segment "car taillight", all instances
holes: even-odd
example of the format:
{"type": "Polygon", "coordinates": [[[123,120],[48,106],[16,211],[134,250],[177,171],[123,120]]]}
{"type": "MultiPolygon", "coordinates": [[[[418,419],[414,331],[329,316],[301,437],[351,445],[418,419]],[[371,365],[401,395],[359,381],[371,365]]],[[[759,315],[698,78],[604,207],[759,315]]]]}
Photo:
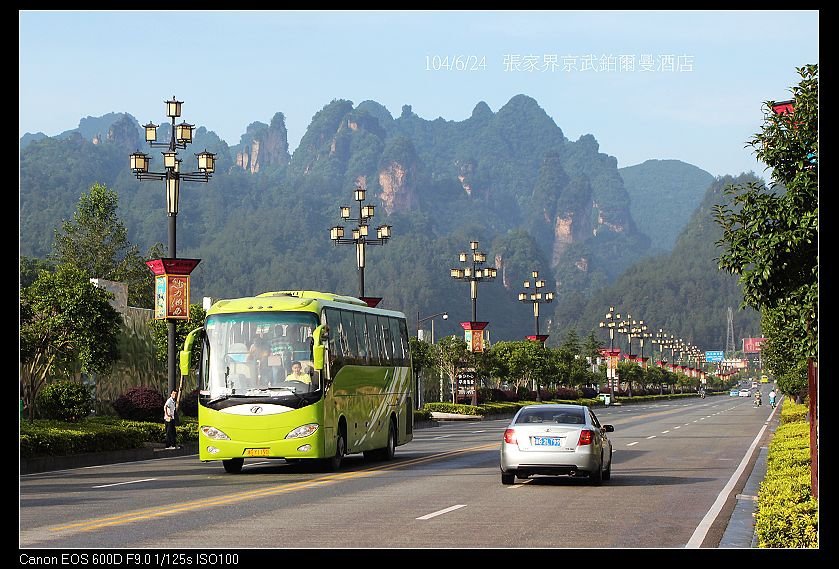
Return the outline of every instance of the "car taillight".
{"type": "Polygon", "coordinates": [[[518,441],[516,441],[515,433],[514,429],[509,428],[505,430],[504,435],[504,439],[505,443],[512,444],[514,444],[518,441]]]}
{"type": "Polygon", "coordinates": [[[581,430],[578,445],[587,445],[593,443],[594,436],[594,432],[588,429],[581,430]]]}

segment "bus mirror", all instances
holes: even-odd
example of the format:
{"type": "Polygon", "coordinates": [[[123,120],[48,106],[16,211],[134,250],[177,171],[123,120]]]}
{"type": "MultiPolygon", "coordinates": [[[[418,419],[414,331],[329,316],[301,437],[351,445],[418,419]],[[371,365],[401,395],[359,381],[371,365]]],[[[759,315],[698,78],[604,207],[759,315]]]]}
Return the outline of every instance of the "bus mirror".
{"type": "Polygon", "coordinates": [[[192,350],[195,339],[203,329],[202,326],[191,331],[187,336],[185,340],[183,349],[179,355],[179,367],[182,376],[190,375],[192,350]]]}
{"type": "Polygon", "coordinates": [[[315,345],[313,349],[313,365],[314,369],[318,371],[322,371],[324,366],[324,359],[325,347],[321,344],[319,345],[315,345]]]}
{"type": "Polygon", "coordinates": [[[313,332],[313,364],[315,370],[322,371],[324,367],[325,344],[328,340],[328,327],[325,325],[318,325],[313,332]]]}
{"type": "Polygon", "coordinates": [[[313,334],[313,338],[315,346],[325,344],[328,340],[329,330],[328,326],[324,325],[318,325],[313,334]]]}
{"type": "Polygon", "coordinates": [[[191,351],[182,350],[179,354],[179,364],[180,372],[182,376],[189,376],[191,368],[190,364],[191,356],[191,351]]]}

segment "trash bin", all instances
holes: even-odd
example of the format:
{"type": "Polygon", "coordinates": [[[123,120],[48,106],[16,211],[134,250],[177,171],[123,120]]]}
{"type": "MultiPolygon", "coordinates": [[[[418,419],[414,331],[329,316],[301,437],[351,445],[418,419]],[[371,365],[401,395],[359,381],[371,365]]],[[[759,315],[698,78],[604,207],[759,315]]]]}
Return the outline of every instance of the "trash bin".
{"type": "Polygon", "coordinates": [[[603,401],[605,406],[609,406],[611,403],[611,394],[607,393],[600,393],[597,397],[603,401]]]}

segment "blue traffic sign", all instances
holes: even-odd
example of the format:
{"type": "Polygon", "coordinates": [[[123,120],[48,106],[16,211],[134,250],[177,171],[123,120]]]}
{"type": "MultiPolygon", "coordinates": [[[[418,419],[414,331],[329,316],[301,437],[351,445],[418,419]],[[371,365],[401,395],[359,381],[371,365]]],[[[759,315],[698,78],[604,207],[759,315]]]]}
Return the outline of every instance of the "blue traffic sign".
{"type": "Polygon", "coordinates": [[[705,351],[705,362],[719,362],[723,361],[724,357],[724,351],[705,351]]]}

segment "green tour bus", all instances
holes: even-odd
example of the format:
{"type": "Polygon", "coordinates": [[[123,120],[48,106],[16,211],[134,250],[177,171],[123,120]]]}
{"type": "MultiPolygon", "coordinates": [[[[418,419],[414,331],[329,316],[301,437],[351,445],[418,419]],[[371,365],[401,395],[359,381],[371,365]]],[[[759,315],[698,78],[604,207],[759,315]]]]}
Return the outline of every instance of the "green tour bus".
{"type": "Polygon", "coordinates": [[[216,301],[209,309],[203,326],[190,332],[180,354],[180,372],[189,375],[194,344],[199,343],[198,388],[199,460],[205,461],[221,460],[227,473],[240,473],[246,458],[283,459],[288,462],[316,460],[330,471],[339,470],[344,455],[362,452],[367,459],[391,460],[397,447],[412,441],[414,389],[406,318],[402,312],[372,308],[358,298],[314,291],[277,291],[251,297],[216,301]]]}

